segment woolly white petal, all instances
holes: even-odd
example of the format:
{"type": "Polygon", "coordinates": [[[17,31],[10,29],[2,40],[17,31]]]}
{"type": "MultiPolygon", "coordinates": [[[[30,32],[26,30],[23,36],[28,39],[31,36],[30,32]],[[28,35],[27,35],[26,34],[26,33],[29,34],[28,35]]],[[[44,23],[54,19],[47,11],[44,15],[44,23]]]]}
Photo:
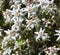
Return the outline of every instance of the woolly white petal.
{"type": "Polygon", "coordinates": [[[40,34],[38,32],[34,32],[36,34],[40,34]]]}
{"type": "Polygon", "coordinates": [[[59,36],[56,41],[58,41],[60,38],[60,36],[59,36]]]}

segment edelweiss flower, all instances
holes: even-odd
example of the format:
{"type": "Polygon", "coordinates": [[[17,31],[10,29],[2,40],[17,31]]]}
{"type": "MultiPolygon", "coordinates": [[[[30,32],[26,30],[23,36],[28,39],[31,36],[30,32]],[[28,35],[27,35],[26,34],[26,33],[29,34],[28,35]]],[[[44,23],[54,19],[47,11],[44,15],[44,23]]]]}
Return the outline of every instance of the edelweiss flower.
{"type": "Polygon", "coordinates": [[[18,37],[19,33],[15,32],[17,31],[11,30],[8,29],[8,31],[4,31],[8,36],[11,40],[12,39],[16,40],[16,37],[18,37]]]}
{"type": "Polygon", "coordinates": [[[39,40],[37,39],[42,38],[42,40],[46,40],[46,38],[50,38],[49,37],[47,33],[44,33],[45,29],[40,28],[39,32],[35,32],[36,35],[37,33],[36,40],[39,40]]]}
{"type": "Polygon", "coordinates": [[[11,29],[15,31],[19,31],[20,27],[18,25],[14,24],[15,25],[12,25],[11,29]]]}
{"type": "Polygon", "coordinates": [[[23,20],[23,18],[21,17],[15,17],[15,16],[11,19],[15,22],[13,23],[17,25],[20,26],[23,20]]]}
{"type": "Polygon", "coordinates": [[[12,11],[18,12],[20,8],[20,4],[18,3],[21,1],[15,1],[14,5],[13,5],[10,7],[14,9],[12,11]]]}
{"type": "Polygon", "coordinates": [[[57,40],[56,40],[57,42],[60,38],[60,30],[56,30],[54,31],[58,33],[53,35],[58,36],[57,40]]]}
{"type": "Polygon", "coordinates": [[[6,36],[5,36],[2,42],[2,47],[0,48],[3,48],[7,46],[7,44],[13,40],[16,41],[16,39],[19,35],[20,34],[16,32],[18,31],[10,30],[8,29],[7,31],[3,31],[8,35],[6,36]]]}
{"type": "Polygon", "coordinates": [[[37,6],[35,5],[32,4],[28,5],[24,8],[20,9],[20,14],[22,14],[23,15],[27,13],[28,14],[28,18],[30,18],[30,16],[32,16],[36,14],[37,6]]]}
{"type": "Polygon", "coordinates": [[[27,24],[26,29],[27,27],[30,31],[32,27],[33,29],[34,27],[33,20],[32,19],[30,20],[25,20],[27,21],[26,24],[27,24]]]}
{"type": "Polygon", "coordinates": [[[57,55],[57,51],[59,51],[60,49],[60,48],[56,48],[56,46],[52,46],[54,47],[48,47],[46,51],[45,49],[45,53],[49,55],[53,55],[51,54],[56,55],[57,55]]]}
{"type": "Polygon", "coordinates": [[[45,9],[49,7],[51,3],[52,5],[54,0],[48,1],[50,0],[40,0],[42,10],[43,9],[45,9]]]}
{"type": "Polygon", "coordinates": [[[27,22],[26,21],[27,26],[26,26],[30,31],[32,29],[36,26],[38,26],[38,23],[41,21],[37,18],[39,17],[34,17],[33,15],[32,19],[28,20],[26,20],[27,22]]]}
{"type": "Polygon", "coordinates": [[[11,48],[10,50],[10,46],[8,49],[5,49],[2,55],[8,55],[6,54],[10,55],[10,54],[12,50],[11,48]]]}
{"type": "Polygon", "coordinates": [[[9,22],[11,22],[11,15],[12,11],[8,9],[5,10],[7,11],[3,11],[3,15],[6,21],[6,23],[9,22]]]}

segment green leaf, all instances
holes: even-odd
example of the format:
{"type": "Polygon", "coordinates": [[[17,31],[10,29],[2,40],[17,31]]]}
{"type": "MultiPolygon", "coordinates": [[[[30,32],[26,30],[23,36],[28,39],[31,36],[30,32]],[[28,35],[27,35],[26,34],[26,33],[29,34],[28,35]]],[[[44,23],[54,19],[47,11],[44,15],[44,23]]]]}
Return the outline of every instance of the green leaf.
{"type": "Polygon", "coordinates": [[[19,40],[21,41],[18,41],[18,43],[20,46],[23,45],[23,40],[19,40]]]}

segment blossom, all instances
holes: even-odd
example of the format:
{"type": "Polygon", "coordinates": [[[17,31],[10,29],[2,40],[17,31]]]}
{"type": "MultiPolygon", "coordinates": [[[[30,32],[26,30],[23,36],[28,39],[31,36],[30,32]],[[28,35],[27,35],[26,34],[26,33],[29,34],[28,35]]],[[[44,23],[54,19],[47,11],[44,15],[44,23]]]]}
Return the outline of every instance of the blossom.
{"type": "Polygon", "coordinates": [[[45,40],[50,37],[48,35],[47,33],[44,33],[45,29],[40,28],[39,32],[35,32],[33,33],[37,34],[36,39],[37,40],[40,38],[42,38],[42,40],[45,40]]]}
{"type": "Polygon", "coordinates": [[[10,50],[10,46],[8,49],[5,49],[2,55],[5,55],[9,54],[10,55],[10,54],[12,50],[11,48],[10,50]]]}
{"type": "Polygon", "coordinates": [[[15,4],[10,7],[13,8],[12,11],[18,12],[20,8],[20,4],[18,3],[21,1],[16,1],[13,3],[15,4]]]}
{"type": "Polygon", "coordinates": [[[18,31],[10,30],[8,28],[8,31],[4,31],[8,36],[6,37],[10,37],[7,39],[11,39],[16,40],[16,37],[18,37],[19,33],[16,32],[18,31]]]}
{"type": "Polygon", "coordinates": [[[56,46],[52,46],[54,47],[48,47],[45,51],[46,54],[50,55],[54,54],[52,55],[57,55],[57,52],[58,50],[59,52],[60,48],[56,48],[56,46]]]}
{"type": "Polygon", "coordinates": [[[10,44],[12,40],[16,41],[16,38],[15,37],[5,36],[7,37],[3,37],[5,38],[3,39],[1,48],[4,50],[8,47],[5,46],[8,46],[9,42],[10,44]]]}
{"type": "Polygon", "coordinates": [[[19,31],[20,29],[21,28],[17,25],[16,24],[12,25],[11,29],[15,31],[19,31]]]}
{"type": "Polygon", "coordinates": [[[5,31],[4,32],[8,35],[6,36],[5,36],[2,42],[2,47],[0,47],[6,49],[3,47],[6,47],[10,41],[11,43],[12,39],[15,43],[16,42],[16,38],[19,36],[19,32],[18,34],[17,31],[7,29],[9,30],[5,31]]]}
{"type": "Polygon", "coordinates": [[[14,16],[12,19],[14,23],[15,24],[19,26],[20,26],[24,19],[22,17],[18,17],[14,16]]]}
{"type": "Polygon", "coordinates": [[[3,11],[3,15],[6,21],[4,22],[8,23],[6,22],[11,22],[11,15],[12,11],[8,9],[5,10],[7,11],[3,11]]]}
{"type": "Polygon", "coordinates": [[[26,25],[27,23],[26,28],[28,28],[30,30],[34,28],[36,26],[37,27],[39,22],[41,21],[37,18],[39,17],[34,17],[33,15],[32,19],[28,20],[27,18],[26,21],[26,25]]]}
{"type": "Polygon", "coordinates": [[[30,18],[31,14],[33,15],[37,14],[35,12],[37,11],[34,11],[35,7],[34,9],[35,6],[30,5],[25,8],[22,8],[20,11],[20,15],[21,13],[24,14],[28,13],[28,18],[30,18]]]}
{"type": "Polygon", "coordinates": [[[58,36],[57,40],[56,40],[57,42],[60,38],[60,30],[56,30],[54,31],[58,33],[54,34],[56,36],[58,36]]]}

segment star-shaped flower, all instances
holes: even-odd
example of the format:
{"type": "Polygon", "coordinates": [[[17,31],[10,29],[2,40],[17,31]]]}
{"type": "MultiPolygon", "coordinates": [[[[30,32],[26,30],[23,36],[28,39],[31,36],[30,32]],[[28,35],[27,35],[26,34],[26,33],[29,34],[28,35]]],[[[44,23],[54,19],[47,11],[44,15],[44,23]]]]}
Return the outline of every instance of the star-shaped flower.
{"type": "Polygon", "coordinates": [[[40,28],[39,32],[35,32],[35,34],[37,34],[36,40],[39,40],[37,39],[42,38],[42,40],[46,40],[46,38],[50,38],[49,37],[47,33],[44,33],[45,29],[40,28]]]}
{"type": "Polygon", "coordinates": [[[49,55],[53,55],[51,54],[56,55],[57,55],[57,51],[59,51],[60,49],[60,48],[56,48],[56,46],[52,46],[54,47],[48,47],[45,51],[46,54],[49,55]]]}

